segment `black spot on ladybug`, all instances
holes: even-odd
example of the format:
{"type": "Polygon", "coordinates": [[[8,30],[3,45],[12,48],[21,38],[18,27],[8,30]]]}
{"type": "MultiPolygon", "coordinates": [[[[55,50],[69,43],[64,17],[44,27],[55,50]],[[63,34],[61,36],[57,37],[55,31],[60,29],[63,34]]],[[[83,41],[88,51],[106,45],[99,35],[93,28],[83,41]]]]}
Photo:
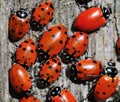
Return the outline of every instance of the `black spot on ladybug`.
{"type": "Polygon", "coordinates": [[[15,87],[18,88],[18,86],[15,87]]]}
{"type": "Polygon", "coordinates": [[[100,85],[100,83],[97,84],[100,85]]]}
{"type": "Polygon", "coordinates": [[[117,49],[120,51],[120,48],[117,49]]]}
{"type": "Polygon", "coordinates": [[[106,92],[101,93],[104,95],[106,95],[106,92]]]}
{"type": "Polygon", "coordinates": [[[60,71],[57,69],[54,71],[57,73],[60,71]]]}
{"type": "Polygon", "coordinates": [[[23,48],[23,51],[26,51],[26,48],[23,48]]]}
{"type": "Polygon", "coordinates": [[[23,33],[21,32],[17,33],[20,35],[23,33]]]}
{"type": "Polygon", "coordinates": [[[28,40],[25,40],[24,43],[28,43],[28,40]]]}
{"type": "Polygon", "coordinates": [[[59,61],[58,65],[61,66],[61,63],[59,61]]]}
{"type": "Polygon", "coordinates": [[[67,51],[69,51],[69,48],[64,49],[67,51]]]}
{"type": "Polygon", "coordinates": [[[48,31],[52,31],[52,29],[48,29],[48,31]]]}
{"type": "Polygon", "coordinates": [[[23,47],[21,46],[23,45],[19,45],[19,48],[23,47]]]}
{"type": "Polygon", "coordinates": [[[66,36],[67,34],[66,30],[65,32],[64,32],[66,36]]]}
{"type": "Polygon", "coordinates": [[[45,74],[40,74],[41,77],[45,76],[43,75],[45,74]]]}
{"type": "Polygon", "coordinates": [[[73,35],[72,38],[75,38],[77,36],[73,35]]]}
{"type": "Polygon", "coordinates": [[[80,53],[80,50],[77,52],[80,53]]]}
{"type": "Polygon", "coordinates": [[[88,36],[85,38],[88,39],[88,36]]]}
{"type": "Polygon", "coordinates": [[[107,87],[110,87],[110,85],[107,85],[107,87]]]}
{"type": "Polygon", "coordinates": [[[97,64],[96,63],[98,62],[94,60],[93,59],[93,63],[97,64]]]}
{"type": "Polygon", "coordinates": [[[48,68],[52,69],[54,67],[50,66],[48,68]]]}
{"type": "Polygon", "coordinates": [[[21,58],[26,58],[24,56],[21,58]]]}
{"type": "Polygon", "coordinates": [[[11,32],[14,33],[15,33],[15,30],[12,29],[11,32]]]}
{"type": "Polygon", "coordinates": [[[54,78],[52,75],[51,78],[54,78]]]}
{"type": "Polygon", "coordinates": [[[40,44],[40,47],[43,47],[43,44],[40,44]]]}
{"type": "Polygon", "coordinates": [[[39,14],[38,17],[41,17],[39,14]]]}
{"type": "Polygon", "coordinates": [[[99,94],[99,92],[96,92],[96,94],[99,94]]]}
{"type": "Polygon", "coordinates": [[[30,44],[35,45],[35,43],[33,42],[30,44]]]}
{"type": "Polygon", "coordinates": [[[46,2],[45,4],[47,5],[50,4],[46,2]]]}
{"type": "Polygon", "coordinates": [[[12,20],[15,20],[15,17],[12,17],[12,20]]]}
{"type": "Polygon", "coordinates": [[[44,8],[41,8],[42,11],[44,11],[44,8]]]}
{"type": "Polygon", "coordinates": [[[34,51],[32,50],[29,52],[34,53],[34,51]]]}
{"type": "Polygon", "coordinates": [[[81,33],[80,31],[80,35],[83,35],[82,31],[81,33]]]}
{"type": "Polygon", "coordinates": [[[26,21],[26,24],[28,24],[28,21],[26,21]]]}
{"type": "Polygon", "coordinates": [[[81,63],[78,63],[78,66],[81,66],[81,63]]]}
{"type": "Polygon", "coordinates": [[[54,8],[52,4],[51,3],[50,6],[53,10],[54,8]]]}
{"type": "Polygon", "coordinates": [[[48,10],[47,14],[50,15],[50,12],[48,10]]]}
{"type": "Polygon", "coordinates": [[[40,8],[42,5],[39,5],[40,8]]]}
{"type": "Polygon", "coordinates": [[[52,35],[52,38],[55,38],[55,35],[52,35]]]}
{"type": "Polygon", "coordinates": [[[82,44],[85,46],[86,46],[86,44],[82,44]]]}
{"type": "Polygon", "coordinates": [[[59,25],[58,28],[60,31],[62,29],[59,25]]]}
{"type": "Polygon", "coordinates": [[[61,43],[59,44],[63,44],[63,41],[62,40],[58,41],[61,43]]]}
{"type": "Polygon", "coordinates": [[[73,47],[73,50],[75,50],[75,47],[73,47]]]}
{"type": "Polygon", "coordinates": [[[19,85],[22,87],[25,85],[23,84],[19,85]]]}
{"type": "Polygon", "coordinates": [[[45,18],[42,18],[42,20],[45,20],[45,18]]]}
{"type": "Polygon", "coordinates": [[[52,59],[52,61],[56,63],[57,61],[58,60],[52,59]]]}
{"type": "Polygon", "coordinates": [[[49,73],[45,74],[48,76],[49,76],[49,73]]]}
{"type": "Polygon", "coordinates": [[[48,65],[51,63],[49,61],[45,63],[48,65]]]}
{"type": "Polygon", "coordinates": [[[20,26],[23,27],[22,23],[20,26]]]}
{"type": "Polygon", "coordinates": [[[88,69],[84,68],[84,72],[85,71],[88,69]]]}
{"type": "Polygon", "coordinates": [[[15,23],[16,26],[18,23],[15,23]]]}

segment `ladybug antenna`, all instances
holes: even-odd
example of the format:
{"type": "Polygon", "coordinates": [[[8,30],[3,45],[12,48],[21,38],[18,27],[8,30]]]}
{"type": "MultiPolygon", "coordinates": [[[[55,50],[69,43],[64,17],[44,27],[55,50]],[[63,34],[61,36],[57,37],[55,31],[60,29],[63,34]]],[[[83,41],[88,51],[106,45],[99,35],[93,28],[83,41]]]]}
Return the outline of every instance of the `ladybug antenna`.
{"type": "Polygon", "coordinates": [[[103,15],[107,20],[112,12],[111,8],[109,6],[108,8],[104,7],[102,9],[103,15]]]}

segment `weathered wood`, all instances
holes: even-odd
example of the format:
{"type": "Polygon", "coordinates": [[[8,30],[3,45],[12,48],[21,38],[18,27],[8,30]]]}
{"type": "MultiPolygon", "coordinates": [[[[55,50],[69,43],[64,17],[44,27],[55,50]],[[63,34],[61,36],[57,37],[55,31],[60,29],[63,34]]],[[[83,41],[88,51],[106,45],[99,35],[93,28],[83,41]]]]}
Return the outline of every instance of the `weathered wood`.
{"type": "MultiPolygon", "coordinates": [[[[40,3],[45,0],[0,0],[0,62],[1,66],[0,71],[0,102],[18,102],[18,100],[10,96],[9,92],[8,73],[9,69],[11,66],[11,54],[10,52],[14,53],[16,49],[16,46],[8,40],[8,22],[11,10],[13,9],[17,10],[20,8],[27,8],[27,9],[30,13],[33,7],[34,8],[35,6],[40,4],[40,3]]],[[[110,6],[112,10],[112,14],[109,19],[106,25],[107,26],[102,27],[97,31],[90,34],[90,37],[88,51],[88,55],[91,56],[95,53],[95,59],[97,59],[101,60],[104,65],[107,62],[111,59],[117,63],[117,67],[119,71],[119,77],[120,75],[120,64],[116,59],[115,48],[115,43],[117,40],[117,33],[119,33],[120,35],[120,0],[93,0],[87,4],[89,5],[87,6],[96,6],[98,5],[105,6],[109,5],[110,6]]],[[[78,6],[75,1],[76,0],[51,0],[53,1],[55,10],[54,17],[53,21],[48,24],[44,29],[43,31],[52,26],[59,23],[63,24],[67,27],[69,36],[73,34],[72,30],[71,32],[71,27],[74,20],[81,11],[85,8],[78,4],[78,6]]],[[[76,98],[78,102],[80,102],[81,99],[85,98],[88,92],[89,85],[81,85],[73,83],[66,77],[65,70],[67,69],[67,65],[63,64],[63,67],[61,75],[58,80],[54,83],[51,85],[59,85],[59,86],[68,88],[73,94],[76,98]]],[[[44,89],[38,89],[37,87],[33,87],[36,92],[36,97],[40,98],[41,102],[45,102],[45,99],[48,88],[44,89]]],[[[30,37],[36,40],[35,36],[33,35],[37,35],[37,36],[41,34],[41,32],[35,32],[30,30],[28,34],[21,40],[16,43],[17,45],[26,38],[30,37]]],[[[84,59],[84,55],[83,57],[80,59],[84,59]]],[[[87,102],[87,100],[83,101],[87,102]]]]}

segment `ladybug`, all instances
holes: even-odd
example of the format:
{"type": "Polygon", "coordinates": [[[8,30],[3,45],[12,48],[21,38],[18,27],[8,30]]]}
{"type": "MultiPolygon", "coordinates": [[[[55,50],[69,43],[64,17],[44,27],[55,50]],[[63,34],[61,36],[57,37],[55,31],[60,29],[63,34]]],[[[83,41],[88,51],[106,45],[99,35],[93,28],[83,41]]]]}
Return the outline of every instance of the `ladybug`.
{"type": "Polygon", "coordinates": [[[83,32],[75,32],[67,41],[65,47],[65,48],[61,56],[62,59],[64,63],[70,63],[76,59],[74,58],[77,58],[85,53],[86,50],[88,46],[88,34],[83,32]]]}
{"type": "Polygon", "coordinates": [[[32,29],[36,31],[41,30],[41,28],[48,24],[52,19],[53,17],[54,9],[53,5],[51,1],[46,1],[48,2],[42,2],[40,5],[33,9],[32,15],[30,23],[32,29]]]}
{"type": "Polygon", "coordinates": [[[117,75],[118,71],[115,67],[115,63],[111,61],[109,62],[108,63],[108,67],[106,67],[104,71],[104,75],[101,76],[97,82],[95,86],[94,90],[93,94],[94,92],[94,96],[95,100],[105,100],[112,96],[114,94],[118,85],[119,79],[117,75]]]}
{"type": "Polygon", "coordinates": [[[24,69],[25,68],[18,64],[13,64],[9,72],[9,76],[10,82],[14,90],[18,93],[22,93],[29,92],[29,91],[32,87],[32,83],[30,77],[30,76],[26,70],[24,69]]]}
{"type": "Polygon", "coordinates": [[[63,48],[64,47],[67,40],[67,32],[66,27],[62,26],[64,25],[58,24],[60,25],[56,25],[50,28],[46,31],[45,31],[39,41],[39,49],[40,49],[38,54],[39,58],[40,61],[48,59],[50,56],[53,57],[60,53],[63,48]]]}
{"type": "Polygon", "coordinates": [[[14,12],[10,17],[9,22],[9,39],[14,42],[19,40],[23,38],[28,31],[30,26],[30,21],[28,17],[26,16],[28,16],[27,12],[23,9],[18,10],[15,14],[14,12]]]}
{"type": "Polygon", "coordinates": [[[120,61],[120,39],[119,37],[116,43],[116,52],[118,61],[120,61]]]}
{"type": "Polygon", "coordinates": [[[41,102],[39,99],[33,96],[26,96],[28,97],[23,97],[18,101],[21,102],[41,102]]]}
{"type": "Polygon", "coordinates": [[[50,91],[48,93],[46,101],[47,100],[46,102],[77,102],[75,98],[72,93],[68,90],[64,88],[64,89],[59,88],[61,87],[55,86],[57,87],[52,87],[50,91]]]}
{"type": "Polygon", "coordinates": [[[102,9],[98,7],[92,7],[80,13],[76,19],[73,25],[75,29],[86,32],[92,32],[98,29],[106,24],[106,18],[107,20],[109,16],[112,12],[111,13],[111,8],[105,8],[105,7],[102,9]]]}
{"type": "Polygon", "coordinates": [[[37,81],[39,83],[37,83],[39,88],[45,88],[58,79],[58,78],[60,74],[62,66],[61,68],[61,62],[59,58],[55,57],[53,58],[51,58],[46,61],[41,68],[39,72],[39,76],[38,74],[39,78],[37,81]]]}
{"type": "Polygon", "coordinates": [[[22,65],[29,67],[35,63],[37,57],[36,46],[33,40],[29,38],[27,39],[22,42],[21,43],[17,49],[16,52],[16,62],[22,65]]]}
{"type": "Polygon", "coordinates": [[[82,4],[86,4],[91,1],[93,0],[75,0],[76,2],[77,3],[82,4]]]}
{"type": "Polygon", "coordinates": [[[89,58],[87,59],[78,61],[76,64],[72,64],[67,70],[68,79],[69,77],[73,82],[78,83],[84,82],[87,81],[91,81],[97,78],[101,73],[103,69],[103,68],[100,61],[99,60],[95,60],[91,58],[89,58]]]}

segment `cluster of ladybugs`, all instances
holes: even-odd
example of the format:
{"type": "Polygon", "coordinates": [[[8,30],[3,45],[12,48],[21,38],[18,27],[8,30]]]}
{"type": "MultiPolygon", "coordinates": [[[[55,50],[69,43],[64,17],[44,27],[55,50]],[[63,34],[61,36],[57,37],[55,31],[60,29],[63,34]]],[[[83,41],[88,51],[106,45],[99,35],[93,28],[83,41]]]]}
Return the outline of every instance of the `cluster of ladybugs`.
{"type": "MultiPolygon", "coordinates": [[[[16,51],[15,56],[15,60],[16,64],[13,64],[11,68],[10,67],[9,75],[10,83],[15,91],[16,92],[21,95],[20,100],[20,102],[40,102],[40,100],[36,98],[29,92],[32,86],[32,82],[30,76],[28,72],[25,68],[31,67],[36,61],[36,60],[38,56],[38,61],[42,63],[42,67],[41,67],[39,72],[37,78],[36,77],[37,86],[41,88],[45,88],[49,86],[55,81],[57,80],[60,74],[61,70],[61,61],[66,64],[73,63],[75,64],[71,64],[67,70],[67,74],[68,78],[72,81],[76,83],[80,82],[81,83],[87,81],[91,81],[97,78],[97,82],[94,87],[93,90],[93,96],[96,101],[99,100],[105,100],[111,96],[116,90],[116,88],[118,84],[118,76],[116,76],[118,72],[116,68],[115,67],[115,63],[111,61],[107,63],[109,64],[107,65],[109,66],[104,69],[101,64],[100,61],[90,58],[83,60],[77,60],[80,56],[84,54],[88,46],[88,38],[89,38],[87,33],[95,31],[106,23],[106,20],[111,12],[111,10],[109,9],[104,8],[102,9],[98,7],[92,7],[80,13],[76,19],[74,23],[74,28],[78,30],[72,36],[68,38],[67,31],[67,30],[65,26],[61,24],[53,26],[43,33],[39,40],[38,44],[38,48],[32,39],[28,39],[23,41],[19,46],[16,51]],[[60,56],[61,60],[56,56],[61,52],[60,56]]],[[[53,5],[51,1],[47,1],[49,2],[43,2],[37,7],[33,10],[32,15],[30,21],[25,10],[23,9],[18,10],[18,11],[10,16],[9,25],[9,38],[10,40],[15,42],[23,38],[23,37],[28,31],[30,26],[33,30],[37,31],[40,30],[51,21],[53,17],[54,9],[53,5]]],[[[52,87],[48,93],[47,97],[46,102],[76,102],[76,101],[75,97],[71,94],[71,92],[66,89],[62,89],[62,91],[60,87],[52,87]]],[[[116,45],[120,46],[119,41],[116,45]]],[[[84,0],[81,2],[84,3],[84,0]]],[[[118,50],[119,52],[119,47],[118,50]]]]}

